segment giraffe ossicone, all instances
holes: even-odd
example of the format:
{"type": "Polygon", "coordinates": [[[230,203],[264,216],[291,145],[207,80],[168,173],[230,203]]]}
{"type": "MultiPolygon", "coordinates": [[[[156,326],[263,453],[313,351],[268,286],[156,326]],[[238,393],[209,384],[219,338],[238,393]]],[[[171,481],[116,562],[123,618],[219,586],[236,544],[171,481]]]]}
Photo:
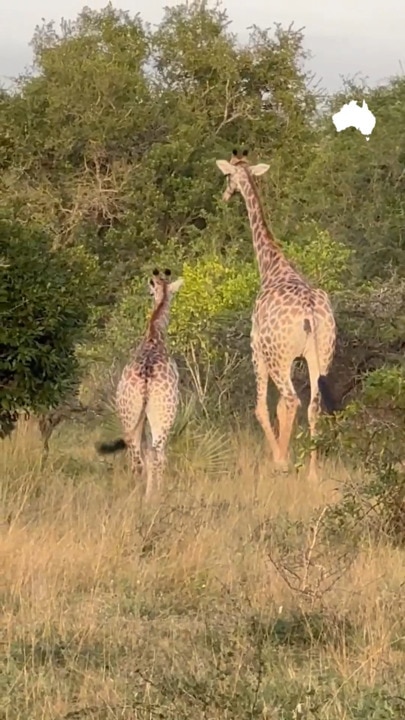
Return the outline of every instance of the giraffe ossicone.
{"type": "MultiPolygon", "coordinates": [[[[334,355],[336,342],[336,325],[330,301],[326,292],[318,288],[313,288],[286,258],[266,221],[254,178],[264,175],[271,166],[263,163],[250,165],[245,151],[241,154],[234,150],[230,160],[216,160],[216,165],[226,177],[227,185],[222,197],[225,202],[229,201],[233,194],[240,193],[244,199],[248,215],[254,248],[259,270],[261,287],[252,313],[251,346],[257,393],[256,416],[262,427],[277,465],[287,468],[290,441],[296,413],[300,402],[292,382],[291,373],[295,358],[304,357],[308,365],[311,393],[308,409],[308,420],[312,440],[316,439],[316,426],[320,411],[321,397],[327,411],[332,412],[336,409],[326,378],[334,355]],[[277,409],[279,430],[277,438],[271,425],[267,405],[267,391],[269,376],[280,393],[277,409]]],[[[314,478],[318,473],[317,451],[314,446],[311,451],[309,473],[314,478]]]]}
{"type": "Polygon", "coordinates": [[[166,333],[169,321],[170,301],[183,284],[183,278],[171,281],[171,272],[168,268],[162,273],[155,267],[148,283],[149,291],[153,297],[153,310],[143,339],[135,351],[130,361],[124,368],[117,387],[116,398],[117,411],[123,427],[124,437],[111,442],[100,443],[95,446],[100,454],[108,454],[127,448],[130,455],[132,469],[136,476],[142,473],[146,466],[142,448],[145,420],[149,423],[152,439],[152,446],[148,452],[146,494],[148,500],[155,486],[161,485],[165,463],[166,444],[177,413],[179,397],[179,377],[177,367],[167,348],[166,333]]]}

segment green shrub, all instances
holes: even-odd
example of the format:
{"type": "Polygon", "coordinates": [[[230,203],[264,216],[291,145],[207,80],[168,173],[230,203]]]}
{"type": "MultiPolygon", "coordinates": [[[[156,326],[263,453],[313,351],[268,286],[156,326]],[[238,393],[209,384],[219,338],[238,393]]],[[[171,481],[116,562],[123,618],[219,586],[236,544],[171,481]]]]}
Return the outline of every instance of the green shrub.
{"type": "Polygon", "coordinates": [[[76,343],[82,338],[90,312],[90,300],[94,293],[97,267],[80,246],[70,250],[53,251],[48,237],[33,227],[23,224],[10,214],[4,213],[0,219],[0,251],[3,261],[0,270],[0,390],[1,430],[4,435],[11,430],[10,420],[15,419],[15,413],[21,409],[39,410],[57,404],[76,381],[78,367],[75,351],[76,343]]]}
{"type": "Polygon", "coordinates": [[[324,417],[325,430],[320,441],[321,448],[337,451],[341,458],[350,467],[356,468],[358,478],[344,483],[342,500],[328,512],[331,529],[361,538],[365,534],[382,534],[396,544],[403,544],[405,540],[405,466],[402,447],[405,425],[403,409],[405,405],[405,370],[401,367],[382,367],[365,376],[360,394],[333,420],[324,417]]]}
{"type": "Polygon", "coordinates": [[[312,282],[328,292],[332,293],[344,289],[350,260],[353,253],[352,249],[341,242],[334,240],[327,231],[320,228],[316,222],[310,221],[301,226],[297,233],[298,239],[294,237],[291,241],[285,241],[283,245],[287,256],[304,275],[312,282]]]}

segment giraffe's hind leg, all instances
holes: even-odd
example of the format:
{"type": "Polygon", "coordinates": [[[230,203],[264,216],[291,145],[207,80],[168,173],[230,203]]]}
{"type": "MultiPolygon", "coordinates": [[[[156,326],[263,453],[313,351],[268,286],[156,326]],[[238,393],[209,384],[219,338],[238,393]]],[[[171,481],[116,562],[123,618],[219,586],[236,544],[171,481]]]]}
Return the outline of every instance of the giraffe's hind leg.
{"type": "Polygon", "coordinates": [[[174,422],[178,403],[177,387],[173,387],[167,394],[163,394],[158,390],[151,390],[148,400],[146,411],[147,418],[150,426],[152,438],[152,445],[148,455],[147,481],[146,490],[146,499],[150,498],[156,486],[160,489],[162,482],[166,461],[166,447],[168,438],[174,422]]]}
{"type": "Polygon", "coordinates": [[[310,381],[311,394],[307,412],[308,418],[308,422],[312,444],[308,475],[309,479],[314,480],[318,479],[318,452],[314,445],[317,435],[317,425],[319,417],[321,413],[321,400],[318,382],[319,374],[326,376],[328,372],[331,363],[333,352],[329,350],[321,355],[318,366],[318,360],[311,353],[306,356],[310,381]]]}
{"type": "Polygon", "coordinates": [[[144,460],[142,450],[142,439],[145,420],[145,405],[143,393],[134,388],[129,397],[125,396],[122,401],[118,397],[118,403],[124,435],[128,450],[132,472],[136,477],[140,477],[144,470],[144,460]]]}
{"type": "Polygon", "coordinates": [[[270,376],[279,392],[280,396],[277,407],[277,416],[279,427],[278,443],[279,451],[279,455],[277,464],[283,469],[287,469],[289,464],[289,449],[292,431],[298,407],[300,406],[300,401],[297,395],[291,379],[291,370],[292,362],[288,361],[273,366],[270,372],[270,376]]]}
{"type": "Polygon", "coordinates": [[[127,439],[127,443],[131,466],[131,470],[136,477],[140,477],[143,473],[144,469],[144,460],[142,450],[142,439],[145,417],[143,413],[139,419],[138,423],[127,439]]]}

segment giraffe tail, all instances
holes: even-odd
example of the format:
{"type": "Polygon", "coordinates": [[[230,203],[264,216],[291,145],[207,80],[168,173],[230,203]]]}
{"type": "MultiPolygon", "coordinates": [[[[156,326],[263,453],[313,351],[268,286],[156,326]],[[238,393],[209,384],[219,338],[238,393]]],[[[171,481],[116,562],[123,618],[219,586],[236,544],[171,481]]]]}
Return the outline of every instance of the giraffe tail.
{"type": "Polygon", "coordinates": [[[96,449],[99,454],[112,454],[118,451],[123,450],[127,448],[127,443],[122,437],[113,441],[107,442],[101,442],[96,444],[96,449]]]}
{"type": "Polygon", "coordinates": [[[313,355],[315,359],[318,375],[317,384],[325,410],[328,414],[332,415],[339,409],[332,392],[326,375],[320,373],[319,356],[316,331],[315,319],[312,314],[311,319],[304,320],[304,328],[308,336],[312,338],[313,355]]]}
{"type": "Polygon", "coordinates": [[[338,410],[338,406],[331,392],[327,378],[325,375],[319,375],[318,380],[318,386],[323,403],[328,414],[334,414],[338,410]]]}
{"type": "MultiPolygon", "coordinates": [[[[123,438],[119,438],[113,441],[105,442],[99,442],[94,445],[98,453],[103,455],[108,454],[113,454],[117,452],[128,448],[128,442],[123,438]]],[[[144,414],[147,401],[146,392],[146,381],[145,385],[142,403],[142,407],[137,421],[134,430],[136,430],[141,422],[143,422],[144,418],[144,414]]]]}

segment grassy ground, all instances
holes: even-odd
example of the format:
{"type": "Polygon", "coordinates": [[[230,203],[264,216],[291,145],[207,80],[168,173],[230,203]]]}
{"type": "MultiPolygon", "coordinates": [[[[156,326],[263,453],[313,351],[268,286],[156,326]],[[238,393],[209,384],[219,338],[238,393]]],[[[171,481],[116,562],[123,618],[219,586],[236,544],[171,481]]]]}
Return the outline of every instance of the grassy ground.
{"type": "Polygon", "coordinates": [[[48,720],[60,718],[198,720],[252,719],[397,720],[405,719],[405,552],[365,539],[360,546],[348,538],[332,541],[326,531],[324,508],[337,500],[347,472],[331,465],[325,467],[323,480],[314,484],[301,475],[275,476],[259,442],[245,433],[233,438],[214,436],[183,440],[172,456],[169,481],[159,503],[149,509],[142,506],[142,494],[134,487],[123,456],[101,463],[92,447],[98,434],[65,426],[53,440],[48,467],[40,469],[40,445],[34,430],[25,424],[3,445],[0,463],[3,521],[0,530],[1,600],[0,635],[0,719],[48,720]]]}

